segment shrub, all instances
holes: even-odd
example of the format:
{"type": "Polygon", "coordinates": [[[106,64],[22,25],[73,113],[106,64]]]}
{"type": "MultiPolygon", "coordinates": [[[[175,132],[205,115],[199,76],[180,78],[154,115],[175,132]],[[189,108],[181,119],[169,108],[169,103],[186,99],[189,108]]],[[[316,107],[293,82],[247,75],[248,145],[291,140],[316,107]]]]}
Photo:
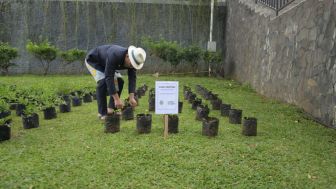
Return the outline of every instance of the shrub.
{"type": "Polygon", "coordinates": [[[9,43],[4,43],[0,42],[0,66],[1,72],[5,74],[6,75],[8,75],[8,71],[9,67],[17,65],[13,63],[10,61],[16,58],[17,56],[18,58],[18,50],[16,48],[12,48],[12,47],[7,44],[9,43]]]}
{"type": "Polygon", "coordinates": [[[77,49],[71,49],[67,51],[61,51],[59,55],[62,60],[63,63],[67,65],[77,61],[82,61],[84,60],[86,55],[86,51],[77,49]]]}
{"type": "Polygon", "coordinates": [[[198,61],[202,58],[202,49],[195,45],[191,45],[191,46],[184,48],[182,52],[182,58],[187,62],[192,65],[192,67],[196,70],[198,65],[198,61]]]}
{"type": "Polygon", "coordinates": [[[212,52],[206,51],[203,54],[203,59],[206,64],[208,64],[209,72],[209,77],[211,74],[211,64],[217,64],[221,62],[222,61],[222,57],[220,53],[216,52],[212,52]]]}
{"type": "Polygon", "coordinates": [[[169,41],[162,39],[158,40],[160,41],[155,41],[150,38],[148,38],[144,37],[143,39],[142,37],[142,44],[147,48],[149,49],[150,55],[153,55],[165,61],[170,63],[174,68],[180,63],[181,59],[181,48],[177,43],[176,41],[169,41]]]}
{"type": "Polygon", "coordinates": [[[209,64],[220,63],[222,61],[222,57],[220,53],[216,52],[212,52],[206,51],[203,53],[203,58],[204,62],[209,64]]]}
{"type": "Polygon", "coordinates": [[[36,57],[38,59],[39,59],[42,66],[43,67],[44,75],[47,75],[49,70],[50,64],[57,56],[58,49],[54,46],[49,43],[48,40],[46,40],[40,43],[36,43],[29,41],[28,42],[26,46],[27,51],[36,57]]]}

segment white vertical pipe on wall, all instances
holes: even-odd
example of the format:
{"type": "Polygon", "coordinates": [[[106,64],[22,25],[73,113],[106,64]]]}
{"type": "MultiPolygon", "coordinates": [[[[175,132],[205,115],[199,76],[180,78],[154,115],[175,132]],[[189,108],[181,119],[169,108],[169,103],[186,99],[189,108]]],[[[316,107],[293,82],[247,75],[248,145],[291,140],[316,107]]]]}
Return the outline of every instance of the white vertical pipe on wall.
{"type": "MultiPolygon", "coordinates": [[[[210,24],[210,35],[209,39],[210,43],[212,42],[212,38],[213,26],[213,20],[214,4],[214,0],[211,0],[211,9],[210,24]]],[[[211,74],[211,67],[209,62],[208,71],[208,75],[210,78],[211,74]]]]}
{"type": "Polygon", "coordinates": [[[212,39],[213,25],[213,18],[214,4],[214,0],[211,0],[211,10],[210,25],[210,40],[209,40],[211,43],[212,39]]]}

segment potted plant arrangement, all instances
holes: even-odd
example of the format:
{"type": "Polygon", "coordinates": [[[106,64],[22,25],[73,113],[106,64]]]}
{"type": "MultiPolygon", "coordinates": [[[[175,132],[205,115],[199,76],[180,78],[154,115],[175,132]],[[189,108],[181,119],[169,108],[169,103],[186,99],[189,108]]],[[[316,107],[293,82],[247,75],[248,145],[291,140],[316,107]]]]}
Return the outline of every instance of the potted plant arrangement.
{"type": "Polygon", "coordinates": [[[0,119],[3,118],[7,117],[11,115],[11,110],[10,112],[9,105],[4,101],[6,100],[0,100],[0,119]]]}
{"type": "Polygon", "coordinates": [[[56,93],[58,96],[68,104],[71,104],[71,100],[70,95],[71,90],[70,86],[65,83],[61,83],[58,87],[57,85],[56,93]]]}
{"type": "Polygon", "coordinates": [[[203,87],[201,85],[197,84],[196,86],[195,84],[195,89],[197,93],[201,93],[203,89],[203,87]]]}
{"type": "Polygon", "coordinates": [[[185,90],[183,94],[184,94],[184,98],[185,100],[189,100],[189,97],[191,93],[192,95],[192,91],[190,90],[185,90]]]}
{"type": "Polygon", "coordinates": [[[188,86],[184,85],[183,88],[183,93],[187,91],[191,91],[191,88],[188,86]]]}
{"type": "Polygon", "coordinates": [[[9,140],[11,136],[11,126],[10,128],[11,118],[8,104],[3,100],[0,100],[0,142],[2,141],[9,140]]]}
{"type": "Polygon", "coordinates": [[[119,110],[114,110],[112,113],[108,114],[107,115],[105,119],[105,131],[103,132],[108,133],[115,133],[120,131],[120,120],[121,116],[119,110]]]}
{"type": "Polygon", "coordinates": [[[0,142],[2,141],[9,140],[11,137],[11,133],[10,120],[6,118],[0,118],[0,142]]]}
{"type": "Polygon", "coordinates": [[[83,91],[83,102],[86,103],[92,102],[92,96],[89,89],[88,88],[84,88],[83,91]]]}
{"type": "Polygon", "coordinates": [[[149,106],[148,110],[151,111],[155,111],[155,98],[151,98],[147,101],[149,101],[149,106]]]}
{"type": "Polygon", "coordinates": [[[179,101],[178,106],[178,112],[181,113],[182,113],[183,106],[183,102],[181,101],[179,101]]]}
{"type": "Polygon", "coordinates": [[[136,119],[136,124],[137,132],[140,134],[150,133],[151,132],[152,120],[152,115],[150,114],[137,114],[136,119]]]}
{"type": "Polygon", "coordinates": [[[221,104],[220,108],[221,114],[221,116],[228,117],[229,115],[229,110],[231,109],[231,105],[229,104],[223,104],[225,103],[221,104]]]}
{"type": "Polygon", "coordinates": [[[57,117],[56,109],[55,107],[56,97],[54,95],[45,93],[41,96],[41,100],[40,109],[43,111],[44,115],[44,119],[47,120],[53,119],[57,117]]]}
{"type": "Polygon", "coordinates": [[[136,90],[136,95],[137,93],[138,98],[140,98],[145,95],[145,91],[146,92],[144,88],[141,87],[136,90]]]}
{"type": "Polygon", "coordinates": [[[19,103],[15,102],[10,102],[9,106],[10,104],[9,109],[12,110],[16,110],[17,104],[19,103]]]}
{"type": "Polygon", "coordinates": [[[210,137],[217,136],[218,134],[218,130],[219,122],[218,118],[212,117],[208,117],[203,119],[202,130],[202,135],[208,136],[210,137]]]}
{"type": "Polygon", "coordinates": [[[122,119],[125,120],[133,120],[134,118],[134,113],[133,108],[129,103],[128,99],[125,99],[124,103],[125,105],[122,110],[122,119]]]}
{"type": "Polygon", "coordinates": [[[241,124],[242,118],[242,110],[236,109],[230,109],[229,112],[229,123],[234,124],[241,124]]]}
{"type": "Polygon", "coordinates": [[[26,104],[29,102],[25,99],[26,98],[20,97],[16,100],[18,100],[18,104],[16,106],[16,114],[17,116],[21,116],[22,115],[24,110],[26,109],[26,104]]]}
{"type": "Polygon", "coordinates": [[[150,89],[149,93],[149,97],[148,101],[149,105],[149,109],[147,110],[151,111],[155,111],[155,89],[153,88],[151,89],[150,89]]]}
{"type": "Polygon", "coordinates": [[[56,100],[56,104],[59,105],[59,109],[61,113],[66,113],[71,111],[71,105],[69,101],[64,100],[63,96],[59,96],[56,100]]]}
{"type": "Polygon", "coordinates": [[[0,91],[1,97],[0,95],[0,100],[4,100],[5,102],[9,104],[9,110],[14,110],[16,109],[17,101],[15,94],[15,89],[17,88],[13,85],[6,85],[1,83],[0,86],[0,91]]]}
{"type": "Polygon", "coordinates": [[[72,106],[76,107],[74,106],[81,106],[82,104],[82,93],[78,91],[74,92],[71,93],[72,105],[72,106]]]}
{"type": "Polygon", "coordinates": [[[196,116],[196,120],[201,121],[204,119],[202,118],[207,118],[210,112],[210,111],[207,105],[203,105],[201,104],[197,107],[196,116]]]}
{"type": "Polygon", "coordinates": [[[222,103],[222,100],[218,98],[214,98],[216,99],[211,100],[212,108],[214,110],[220,110],[220,107],[222,103]]]}
{"type": "Polygon", "coordinates": [[[191,92],[190,94],[189,92],[188,101],[191,105],[192,104],[196,98],[197,96],[197,95],[191,92]]]}
{"type": "Polygon", "coordinates": [[[92,95],[92,99],[95,100],[97,100],[96,91],[97,90],[91,90],[90,94],[92,95]]]}
{"type": "Polygon", "coordinates": [[[208,91],[204,94],[204,98],[207,100],[209,100],[213,99],[214,93],[213,95],[212,91],[208,91]]]}
{"type": "Polygon", "coordinates": [[[196,99],[192,102],[192,109],[195,110],[198,108],[196,107],[202,104],[202,99],[198,98],[194,98],[196,99]]]}
{"type": "Polygon", "coordinates": [[[38,128],[39,126],[39,115],[35,112],[37,112],[36,108],[31,104],[28,104],[25,109],[23,114],[22,117],[23,128],[25,129],[38,128]]]}
{"type": "Polygon", "coordinates": [[[151,88],[149,91],[149,98],[151,98],[155,97],[155,88],[151,88]]]}
{"type": "Polygon", "coordinates": [[[242,134],[246,136],[256,136],[257,134],[257,119],[253,117],[244,117],[242,130],[242,134]]]}
{"type": "Polygon", "coordinates": [[[178,133],[178,129],[179,121],[178,115],[168,115],[168,133],[178,133]]]}

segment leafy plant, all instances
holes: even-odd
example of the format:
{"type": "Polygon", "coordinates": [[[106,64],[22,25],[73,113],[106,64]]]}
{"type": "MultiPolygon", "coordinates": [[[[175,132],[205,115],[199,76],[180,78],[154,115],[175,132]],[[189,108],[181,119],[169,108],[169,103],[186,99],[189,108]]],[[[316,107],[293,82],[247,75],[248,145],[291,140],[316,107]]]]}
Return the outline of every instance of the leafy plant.
{"type": "Polygon", "coordinates": [[[37,110],[36,106],[32,105],[33,104],[29,104],[27,105],[26,106],[26,107],[23,111],[24,116],[26,116],[27,117],[32,115],[37,112],[37,110]]]}
{"type": "Polygon", "coordinates": [[[178,45],[176,41],[168,41],[164,39],[161,38],[160,40],[156,41],[148,37],[143,37],[142,40],[143,45],[149,49],[150,54],[155,56],[165,61],[170,63],[174,68],[180,63],[182,55],[182,48],[178,45]]]}
{"type": "Polygon", "coordinates": [[[43,110],[47,108],[54,107],[56,105],[56,101],[57,97],[53,94],[44,93],[44,94],[40,96],[40,102],[41,100],[40,109],[43,110]]]}
{"type": "Polygon", "coordinates": [[[210,77],[211,69],[211,64],[217,64],[221,62],[222,61],[222,57],[220,53],[216,52],[212,52],[206,51],[203,53],[203,59],[206,64],[208,64],[209,70],[209,75],[210,77]]]}
{"type": "Polygon", "coordinates": [[[0,42],[0,68],[1,72],[2,72],[6,75],[8,75],[8,71],[9,67],[13,66],[17,65],[11,62],[11,61],[16,58],[18,57],[18,51],[16,48],[12,48],[8,43],[4,43],[0,42]]]}
{"type": "Polygon", "coordinates": [[[0,99],[6,101],[7,103],[15,101],[15,92],[11,90],[9,85],[1,84],[0,82],[0,99]]]}
{"type": "Polygon", "coordinates": [[[0,126],[7,126],[7,128],[12,120],[12,117],[10,116],[3,118],[0,119],[0,126]]]}
{"type": "Polygon", "coordinates": [[[82,98],[83,98],[83,97],[85,93],[81,90],[77,90],[72,92],[71,91],[71,95],[75,97],[82,98]]]}
{"type": "Polygon", "coordinates": [[[81,90],[84,95],[87,94],[91,94],[92,91],[93,90],[88,87],[85,87],[82,89],[81,90]]]}
{"type": "Polygon", "coordinates": [[[38,59],[39,59],[44,71],[44,75],[47,75],[49,70],[50,64],[57,56],[58,48],[57,48],[49,43],[48,40],[45,40],[39,43],[38,42],[36,43],[29,41],[28,42],[26,46],[27,51],[32,54],[38,59]]]}
{"type": "Polygon", "coordinates": [[[203,59],[205,63],[211,64],[216,63],[220,63],[222,61],[222,57],[220,53],[216,52],[212,52],[206,51],[203,54],[203,59]]]}
{"type": "Polygon", "coordinates": [[[80,50],[75,48],[65,51],[61,51],[59,54],[60,58],[61,58],[63,63],[66,65],[68,65],[74,62],[78,61],[82,61],[84,60],[86,55],[86,51],[82,50],[80,50]]]}
{"type": "MultiPolygon", "coordinates": [[[[6,101],[4,100],[0,100],[0,113],[3,112],[11,111],[9,109],[9,107],[6,101]]],[[[5,125],[6,127],[11,120],[11,116],[10,115],[3,118],[0,118],[0,126],[4,126],[5,125]]]]}
{"type": "Polygon", "coordinates": [[[70,93],[72,89],[72,88],[71,86],[66,84],[65,82],[62,82],[58,84],[56,88],[56,94],[59,95],[66,95],[70,94],[70,93]]]}
{"type": "Polygon", "coordinates": [[[60,96],[58,96],[55,100],[55,105],[60,105],[65,104],[66,106],[67,102],[64,100],[65,99],[60,96]]]}
{"type": "Polygon", "coordinates": [[[21,96],[17,98],[17,102],[20,104],[28,105],[29,103],[27,99],[22,96],[21,96]]]}
{"type": "Polygon", "coordinates": [[[201,59],[202,55],[202,49],[197,46],[193,45],[190,46],[185,48],[184,48],[182,52],[182,56],[183,60],[184,60],[190,64],[191,64],[194,69],[197,69],[198,65],[198,61],[201,59]]]}
{"type": "Polygon", "coordinates": [[[4,101],[6,100],[1,100],[0,98],[0,112],[9,111],[9,106],[7,102],[4,101]]]}

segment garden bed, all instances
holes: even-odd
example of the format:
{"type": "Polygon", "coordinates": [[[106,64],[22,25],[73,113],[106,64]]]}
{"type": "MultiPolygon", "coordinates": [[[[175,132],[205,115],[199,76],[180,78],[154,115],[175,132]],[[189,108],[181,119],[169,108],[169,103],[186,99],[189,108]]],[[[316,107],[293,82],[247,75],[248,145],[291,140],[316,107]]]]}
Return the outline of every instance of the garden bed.
{"type": "MultiPolygon", "coordinates": [[[[195,120],[196,112],[188,101],[184,99],[182,87],[180,90],[180,100],[184,103],[182,112],[179,116],[178,133],[169,135],[168,139],[163,140],[163,117],[148,111],[148,93],[140,98],[140,106],[135,108],[134,115],[148,113],[152,114],[152,127],[150,133],[143,135],[138,134],[136,128],[136,120],[120,120],[120,132],[111,135],[103,132],[104,124],[97,119],[97,103],[84,103],[78,107],[73,107],[69,113],[60,113],[57,107],[57,118],[49,120],[43,119],[43,111],[38,111],[40,119],[39,128],[26,130],[22,126],[22,120],[12,109],[11,140],[0,142],[0,188],[71,188],[75,186],[79,188],[155,188],[313,188],[336,188],[335,164],[336,152],[335,142],[336,138],[335,130],[326,128],[304,117],[300,110],[290,105],[267,99],[257,94],[247,86],[242,86],[232,81],[204,78],[175,76],[158,78],[161,80],[179,80],[180,86],[187,85],[194,91],[195,83],[212,90],[226,104],[230,104],[233,108],[243,110],[242,117],[253,117],[258,119],[257,136],[246,136],[242,134],[242,124],[230,124],[228,116],[221,116],[221,110],[213,110],[210,102],[197,93],[197,98],[202,98],[202,104],[208,105],[210,109],[209,117],[219,118],[218,136],[209,138],[202,135],[202,122],[195,120]]],[[[2,83],[12,83],[18,86],[39,86],[43,88],[53,88],[64,80],[77,89],[95,84],[91,76],[50,76],[46,77],[28,76],[18,76],[14,77],[0,77],[2,83]]],[[[153,77],[139,75],[138,85],[145,83],[151,88],[155,87],[153,77]]],[[[121,98],[127,98],[126,91],[121,98]]]]}

